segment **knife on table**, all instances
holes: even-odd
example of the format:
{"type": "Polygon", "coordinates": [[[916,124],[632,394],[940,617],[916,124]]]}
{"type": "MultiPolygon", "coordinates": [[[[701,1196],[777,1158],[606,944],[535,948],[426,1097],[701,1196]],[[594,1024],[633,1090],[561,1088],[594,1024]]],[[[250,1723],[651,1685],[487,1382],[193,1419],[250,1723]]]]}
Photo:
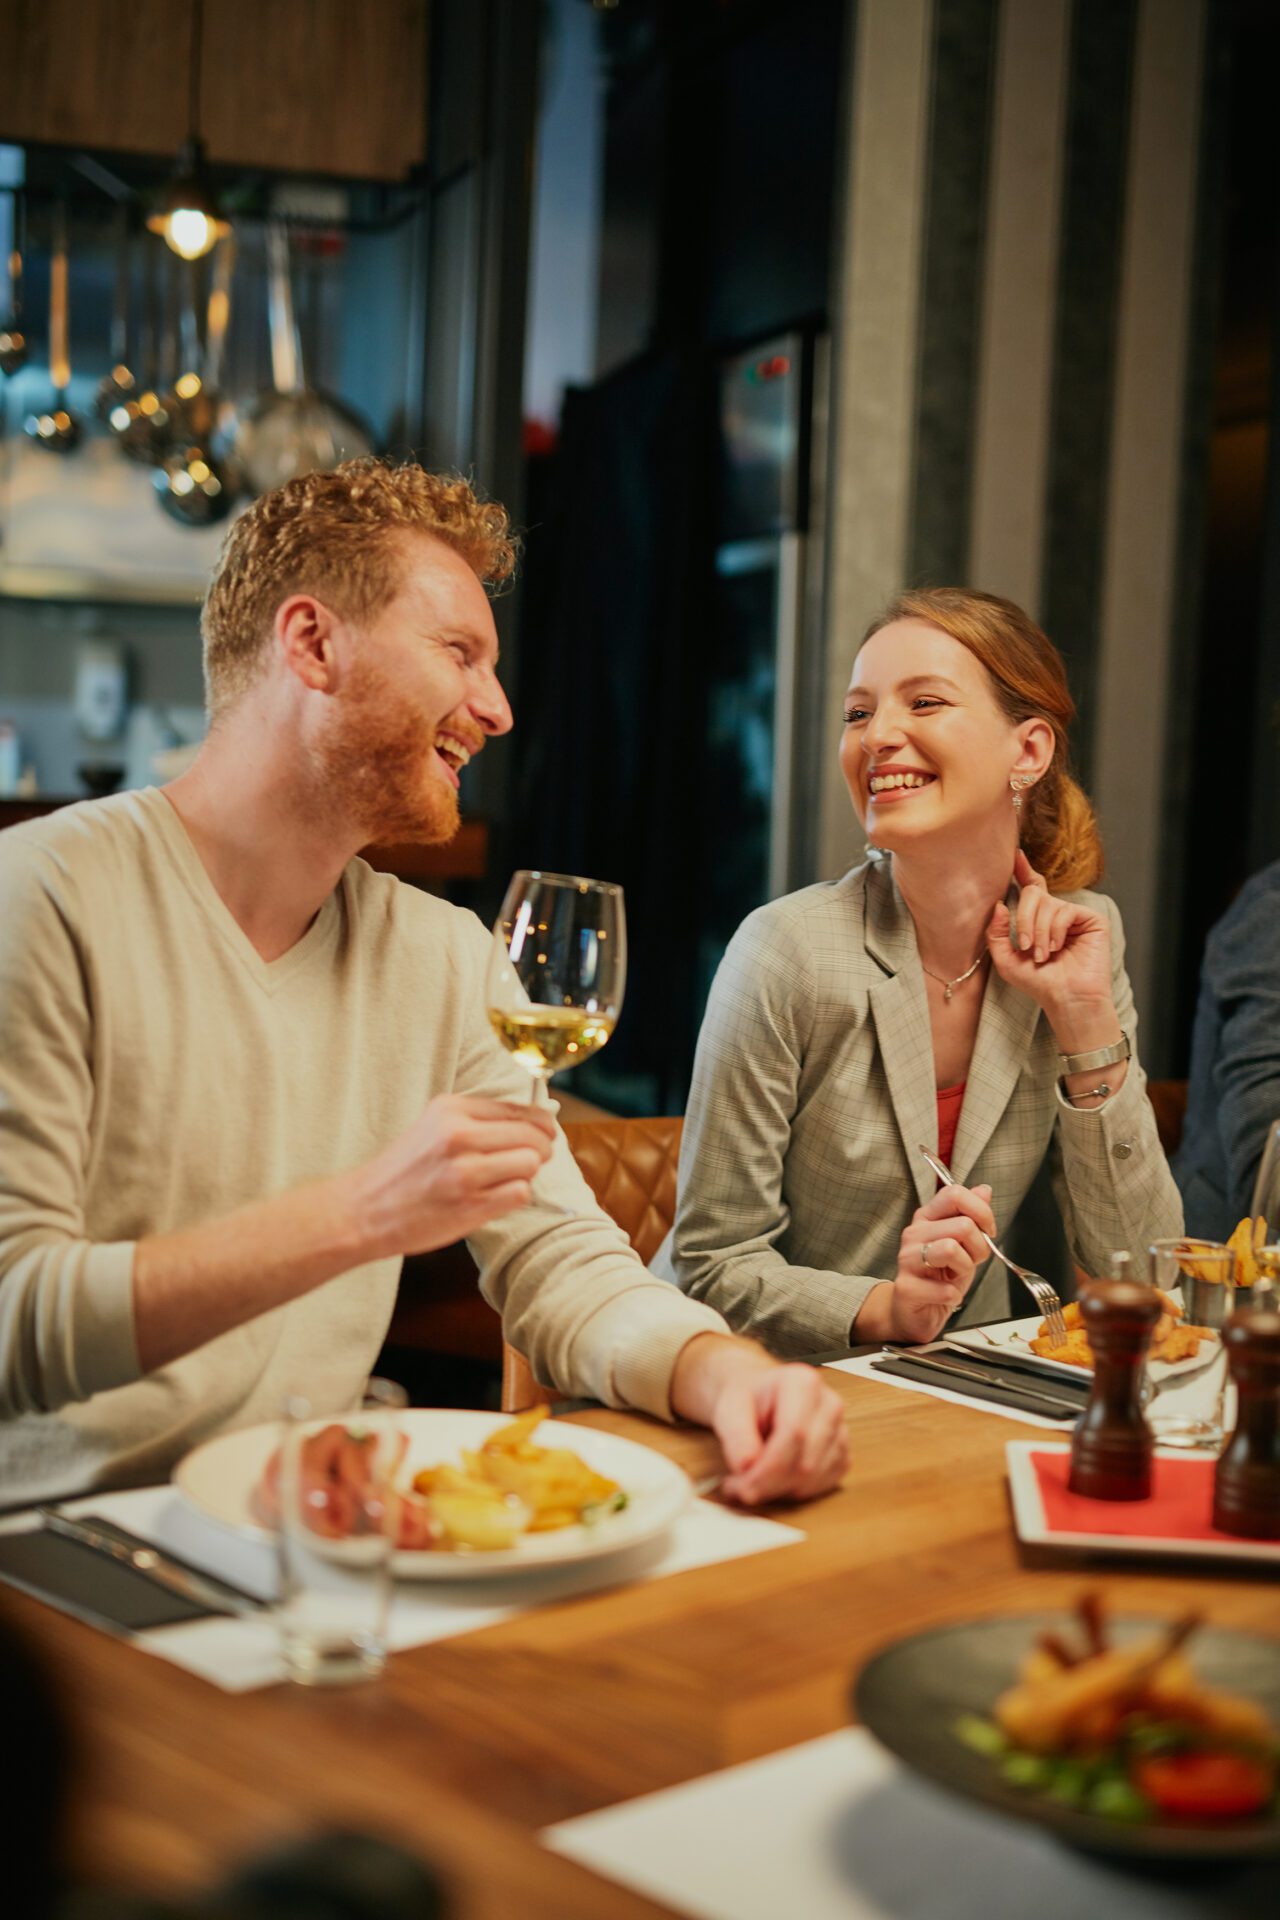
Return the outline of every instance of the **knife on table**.
{"type": "Polygon", "coordinates": [[[917,1349],[887,1346],[882,1350],[896,1364],[911,1368],[940,1385],[950,1383],[962,1393],[967,1385],[971,1395],[974,1386],[990,1391],[994,1389],[997,1396],[1005,1394],[1015,1395],[1030,1407],[1058,1417],[1078,1417],[1084,1410],[1085,1400],[1073,1394],[1069,1385],[1060,1393],[1055,1387],[1032,1386],[1025,1376],[1015,1379],[1001,1376],[996,1370],[979,1364],[965,1365],[956,1360],[935,1357],[917,1349]]]}
{"type": "Polygon", "coordinates": [[[1090,1396],[1093,1378],[1092,1370],[1074,1369],[1070,1374],[1051,1372],[1046,1368],[1042,1359],[1031,1353],[1025,1355],[1002,1348],[990,1357],[966,1343],[942,1335],[940,1343],[947,1352],[967,1364],[982,1369],[985,1374],[995,1375],[1002,1370],[1019,1376],[1017,1383],[1021,1388],[1028,1379],[1033,1379],[1053,1393],[1080,1394],[1082,1402],[1090,1396]]]}
{"type": "Polygon", "coordinates": [[[262,1613],[262,1603],[223,1582],[205,1576],[141,1540],[118,1536],[88,1519],[75,1518],[44,1505],[36,1510],[45,1528],[128,1566],[160,1587],[214,1613],[254,1617],[262,1613]]]}
{"type": "MultiPolygon", "coordinates": [[[[1087,1401],[1094,1384],[1093,1367],[1075,1367],[1071,1373],[1053,1373],[1036,1354],[1012,1354],[1003,1345],[998,1356],[988,1357],[965,1340],[953,1340],[943,1333],[940,1345],[973,1367],[982,1367],[986,1373],[992,1373],[1001,1367],[1012,1373],[1019,1373],[1023,1379],[1040,1380],[1040,1384],[1068,1394],[1079,1394],[1087,1401]]],[[[1055,1365],[1063,1365],[1063,1361],[1055,1361],[1055,1365]]]]}

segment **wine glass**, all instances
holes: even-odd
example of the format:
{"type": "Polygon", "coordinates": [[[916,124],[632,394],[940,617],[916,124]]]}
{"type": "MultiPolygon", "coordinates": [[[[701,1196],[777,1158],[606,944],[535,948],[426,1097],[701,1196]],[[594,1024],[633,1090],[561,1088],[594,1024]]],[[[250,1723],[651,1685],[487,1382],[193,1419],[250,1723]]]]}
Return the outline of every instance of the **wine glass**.
{"type": "Polygon", "coordinates": [[[1251,1203],[1251,1217],[1253,1222],[1254,1262],[1260,1277],[1259,1284],[1273,1290],[1280,1281],[1280,1119],[1269,1126],[1266,1144],[1259,1165],[1251,1203]]]}
{"type": "Polygon", "coordinates": [[[499,1041],[531,1075],[531,1103],[537,1101],[539,1083],[593,1056],[610,1038],[621,1010],[626,974],[626,935],[622,887],[577,876],[520,869],[511,879],[495,926],[487,982],[487,1013],[499,1041]]]}

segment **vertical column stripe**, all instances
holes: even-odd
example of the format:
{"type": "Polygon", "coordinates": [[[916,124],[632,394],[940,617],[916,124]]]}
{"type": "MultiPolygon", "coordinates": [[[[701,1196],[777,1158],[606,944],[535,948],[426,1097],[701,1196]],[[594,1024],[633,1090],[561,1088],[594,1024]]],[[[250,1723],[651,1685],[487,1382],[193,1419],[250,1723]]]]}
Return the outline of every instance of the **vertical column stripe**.
{"type": "Polygon", "coordinates": [[[1002,0],[998,35],[985,282],[983,287],[969,557],[965,577],[972,585],[1010,597],[1038,618],[1049,441],[1049,417],[1070,0],[1002,0]]]}
{"type": "Polygon", "coordinates": [[[914,583],[949,584],[962,580],[967,555],[978,358],[979,322],[996,19],[996,0],[936,0],[918,376],[918,401],[911,532],[906,576],[914,583]]]}
{"type": "Polygon", "coordinates": [[[1136,46],[1133,113],[1118,320],[1107,534],[1102,580],[1094,791],[1108,848],[1108,887],[1122,908],[1128,932],[1129,970],[1140,1011],[1151,1002],[1156,962],[1154,935],[1161,882],[1161,833],[1181,467],[1205,14],[1204,0],[1141,0],[1136,46]]]}
{"type": "Polygon", "coordinates": [[[1076,0],[1073,16],[1050,439],[1041,613],[1046,629],[1067,658],[1081,716],[1077,739],[1080,764],[1087,771],[1091,762],[1098,620],[1101,596],[1114,371],[1115,313],[1119,276],[1136,0],[1076,0]]]}
{"type": "Polygon", "coordinates": [[[846,226],[836,278],[837,292],[832,331],[835,386],[833,399],[826,670],[828,730],[822,735],[823,772],[819,795],[818,872],[834,876],[850,863],[861,843],[837,762],[837,717],[857,641],[868,620],[904,579],[912,464],[932,0],[859,0],[853,47],[853,102],[845,188],[846,226]]]}

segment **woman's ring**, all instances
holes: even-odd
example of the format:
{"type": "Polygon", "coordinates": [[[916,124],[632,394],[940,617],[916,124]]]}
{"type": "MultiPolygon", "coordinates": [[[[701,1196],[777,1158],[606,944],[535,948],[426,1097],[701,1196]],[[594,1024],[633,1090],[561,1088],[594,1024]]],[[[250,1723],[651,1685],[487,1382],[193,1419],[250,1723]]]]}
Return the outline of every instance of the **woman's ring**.
{"type": "Polygon", "coordinates": [[[932,1265],[930,1254],[932,1243],[926,1243],[922,1246],[921,1253],[921,1259],[924,1266],[929,1267],[932,1265]]]}

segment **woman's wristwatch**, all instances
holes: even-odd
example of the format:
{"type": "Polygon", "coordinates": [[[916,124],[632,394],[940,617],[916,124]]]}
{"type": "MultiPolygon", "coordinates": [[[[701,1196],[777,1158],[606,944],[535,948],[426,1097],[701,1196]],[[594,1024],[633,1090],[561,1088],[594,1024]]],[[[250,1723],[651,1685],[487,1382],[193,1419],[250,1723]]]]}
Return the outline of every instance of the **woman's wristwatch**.
{"type": "Polygon", "coordinates": [[[1127,1035],[1122,1033],[1119,1040],[1105,1047],[1074,1054],[1059,1053],[1060,1073],[1062,1077],[1077,1073],[1107,1067],[1129,1059],[1131,1055],[1131,1045],[1127,1035]]]}
{"type": "MultiPolygon", "coordinates": [[[[1122,1033],[1119,1040],[1107,1046],[1075,1054],[1059,1053],[1060,1076],[1064,1081],[1066,1076],[1105,1068],[1129,1060],[1132,1050],[1128,1036],[1122,1033]]],[[[1108,1082],[1103,1081],[1073,1094],[1063,1086],[1063,1095],[1072,1105],[1087,1100],[1102,1104],[1112,1096],[1113,1090],[1108,1082]]]]}

